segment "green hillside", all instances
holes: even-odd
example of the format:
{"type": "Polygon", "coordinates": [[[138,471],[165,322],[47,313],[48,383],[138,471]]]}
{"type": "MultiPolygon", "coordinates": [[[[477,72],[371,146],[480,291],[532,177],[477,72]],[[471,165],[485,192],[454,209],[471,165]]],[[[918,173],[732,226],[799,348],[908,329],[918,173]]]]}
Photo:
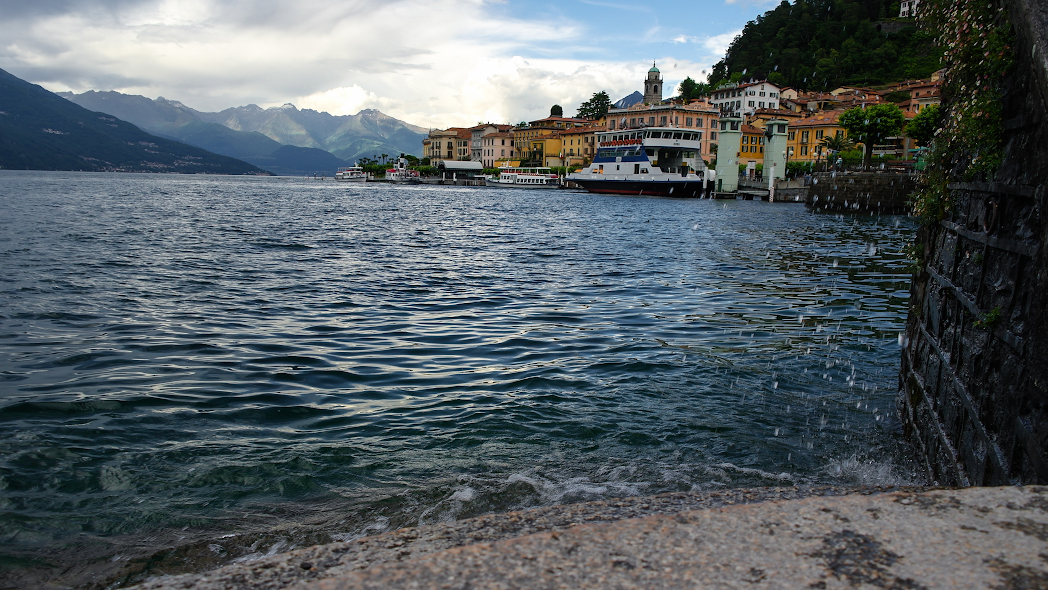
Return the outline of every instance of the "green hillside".
{"type": "Polygon", "coordinates": [[[899,0],[797,0],[792,4],[785,1],[748,24],[730,46],[724,58],[714,66],[709,78],[711,85],[730,80],[767,79],[779,85],[809,90],[827,90],[843,85],[870,86],[908,79],[927,78],[940,67],[941,49],[934,45],[932,35],[916,28],[912,20],[898,19],[899,0]]]}
{"type": "Polygon", "coordinates": [[[90,111],[40,87],[0,70],[0,168],[15,169],[202,173],[223,174],[266,174],[263,170],[245,162],[149,134],[129,123],[103,113],[90,111]]]}

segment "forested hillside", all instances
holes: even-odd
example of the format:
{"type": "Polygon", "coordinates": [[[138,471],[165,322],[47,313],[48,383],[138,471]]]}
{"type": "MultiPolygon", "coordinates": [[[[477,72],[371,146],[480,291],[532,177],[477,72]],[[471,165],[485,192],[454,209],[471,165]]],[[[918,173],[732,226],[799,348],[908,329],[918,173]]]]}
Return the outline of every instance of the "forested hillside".
{"type": "Polygon", "coordinates": [[[708,80],[714,85],[727,80],[767,79],[779,85],[809,90],[827,90],[843,85],[875,85],[908,79],[927,78],[940,67],[941,49],[934,45],[932,35],[917,29],[912,20],[898,19],[899,0],[798,0],[793,4],[785,1],[747,24],[741,35],[734,40],[723,59],[715,65],[708,80]]]}

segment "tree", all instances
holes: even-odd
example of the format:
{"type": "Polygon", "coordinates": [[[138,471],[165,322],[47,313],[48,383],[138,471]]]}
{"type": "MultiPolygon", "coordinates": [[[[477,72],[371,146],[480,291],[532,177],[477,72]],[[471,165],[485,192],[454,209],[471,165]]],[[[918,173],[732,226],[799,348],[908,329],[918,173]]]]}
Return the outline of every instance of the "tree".
{"type": "Polygon", "coordinates": [[[563,108],[559,105],[556,104],[551,107],[550,113],[550,117],[563,117],[563,108]]]}
{"type": "Polygon", "coordinates": [[[701,88],[699,84],[689,77],[686,77],[679,85],[678,90],[680,97],[683,101],[686,104],[694,99],[699,98],[701,92],[701,88]]]}
{"type": "Polygon", "coordinates": [[[865,144],[863,166],[868,167],[870,163],[874,146],[881,142],[886,138],[901,133],[906,117],[898,106],[888,103],[883,103],[866,107],[856,107],[844,112],[839,118],[839,124],[847,130],[850,138],[859,143],[865,144]]]}
{"type": "Polygon", "coordinates": [[[605,116],[611,107],[611,101],[606,91],[601,91],[593,94],[590,100],[584,102],[580,105],[576,115],[577,118],[598,119],[605,116]]]}
{"type": "Polygon", "coordinates": [[[845,151],[854,147],[855,142],[852,138],[841,135],[832,135],[823,138],[820,143],[823,147],[830,151],[837,152],[845,151]]]}
{"type": "Polygon", "coordinates": [[[917,115],[906,124],[906,134],[920,144],[927,145],[934,137],[935,132],[941,127],[941,122],[940,118],[941,112],[939,105],[930,105],[921,110],[917,115]]]}

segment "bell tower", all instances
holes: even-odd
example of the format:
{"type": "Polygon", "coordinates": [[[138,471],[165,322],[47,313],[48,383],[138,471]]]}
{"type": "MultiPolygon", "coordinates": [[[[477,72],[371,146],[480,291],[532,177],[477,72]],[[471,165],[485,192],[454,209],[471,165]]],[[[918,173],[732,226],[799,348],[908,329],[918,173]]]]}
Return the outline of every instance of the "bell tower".
{"type": "Polygon", "coordinates": [[[648,72],[644,85],[644,93],[643,102],[652,105],[661,103],[663,95],[662,90],[663,84],[663,80],[660,72],[653,62],[653,66],[648,72]]]}

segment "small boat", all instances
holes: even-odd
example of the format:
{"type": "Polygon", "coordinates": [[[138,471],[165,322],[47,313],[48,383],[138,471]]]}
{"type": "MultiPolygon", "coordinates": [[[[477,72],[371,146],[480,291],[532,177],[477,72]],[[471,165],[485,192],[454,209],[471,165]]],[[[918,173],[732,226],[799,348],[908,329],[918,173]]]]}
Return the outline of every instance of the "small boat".
{"type": "Polygon", "coordinates": [[[598,148],[596,156],[590,165],[576,173],[569,174],[567,179],[591,192],[682,197],[702,197],[706,188],[706,180],[710,175],[704,162],[700,156],[702,133],[694,130],[670,127],[639,127],[597,133],[598,148]]]}
{"type": "Polygon", "coordinates": [[[420,181],[420,173],[416,170],[409,169],[407,160],[404,158],[400,158],[394,163],[394,167],[386,170],[385,181],[401,184],[418,184],[420,181]]]}
{"type": "Polygon", "coordinates": [[[558,188],[560,184],[560,177],[556,174],[551,173],[551,169],[546,167],[527,168],[519,167],[504,167],[500,169],[498,178],[489,177],[485,178],[485,185],[489,187],[524,188],[540,189],[545,188],[558,188]]]}
{"type": "Polygon", "coordinates": [[[354,166],[352,167],[339,167],[334,177],[335,181],[354,182],[367,182],[367,175],[361,166],[354,166]]]}

